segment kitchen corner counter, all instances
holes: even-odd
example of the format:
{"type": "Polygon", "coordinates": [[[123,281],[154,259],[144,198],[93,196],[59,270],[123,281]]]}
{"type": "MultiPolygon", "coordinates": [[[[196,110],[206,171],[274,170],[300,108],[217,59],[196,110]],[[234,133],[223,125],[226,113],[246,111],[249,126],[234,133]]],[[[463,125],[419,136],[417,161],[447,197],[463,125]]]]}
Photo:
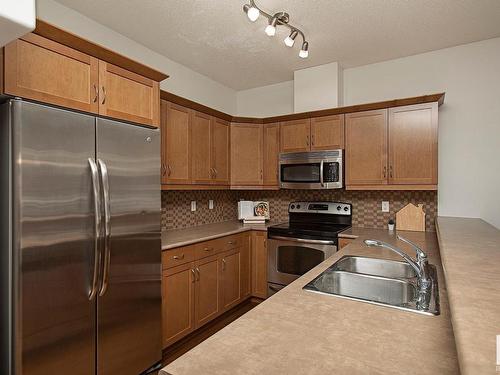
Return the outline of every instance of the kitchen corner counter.
{"type": "MultiPolygon", "coordinates": [[[[361,374],[426,374],[455,375],[459,373],[457,357],[449,310],[446,286],[443,275],[435,233],[404,232],[404,236],[420,245],[427,251],[430,263],[437,266],[441,301],[441,315],[430,316],[304,291],[302,287],[344,255],[358,255],[400,260],[398,256],[389,250],[370,248],[361,242],[368,237],[392,243],[397,242],[394,234],[389,234],[387,230],[354,229],[351,234],[359,237],[354,241],[278,293],[271,297],[164,368],[159,374],[186,375],[203,374],[207,375],[300,374],[316,375],[328,373],[356,375],[361,374]]],[[[399,246],[412,255],[412,250],[400,241],[399,246]]]]}
{"type": "Polygon", "coordinates": [[[234,234],[252,230],[267,231],[267,227],[277,223],[253,224],[244,224],[239,221],[228,221],[212,224],[207,224],[189,228],[172,230],[162,231],[162,250],[166,250],[182,246],[185,246],[196,243],[210,240],[234,234]]]}
{"type": "Polygon", "coordinates": [[[472,374],[495,374],[496,355],[495,351],[496,335],[500,335],[500,231],[481,219],[473,219],[442,217],[438,217],[436,224],[444,273],[448,289],[448,294],[451,310],[451,317],[456,343],[461,373],[465,375],[472,374]]]}

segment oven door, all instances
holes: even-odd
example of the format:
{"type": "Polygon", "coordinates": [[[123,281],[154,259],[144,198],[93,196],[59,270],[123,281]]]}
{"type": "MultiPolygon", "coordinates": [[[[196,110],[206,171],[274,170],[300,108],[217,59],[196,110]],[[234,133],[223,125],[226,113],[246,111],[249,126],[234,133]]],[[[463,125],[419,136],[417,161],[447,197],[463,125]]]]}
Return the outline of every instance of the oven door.
{"type": "Polygon", "coordinates": [[[268,282],[276,284],[287,285],[295,280],[334,254],[337,250],[337,245],[335,240],[318,240],[294,238],[275,236],[270,236],[268,240],[268,282]]]}

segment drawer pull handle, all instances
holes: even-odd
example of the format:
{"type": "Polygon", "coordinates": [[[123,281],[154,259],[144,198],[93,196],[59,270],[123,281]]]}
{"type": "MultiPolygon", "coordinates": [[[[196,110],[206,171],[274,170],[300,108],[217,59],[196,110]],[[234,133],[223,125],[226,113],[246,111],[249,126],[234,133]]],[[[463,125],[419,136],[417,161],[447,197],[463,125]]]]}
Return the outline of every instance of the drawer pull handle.
{"type": "Polygon", "coordinates": [[[233,245],[234,243],[234,241],[229,241],[228,243],[229,245],[233,245]]]}
{"type": "Polygon", "coordinates": [[[179,256],[175,255],[173,257],[174,260],[180,260],[184,259],[185,255],[183,254],[179,256]]]}
{"type": "Polygon", "coordinates": [[[207,247],[203,249],[205,250],[203,251],[209,252],[207,251],[211,251],[214,249],[212,248],[207,247]]]}

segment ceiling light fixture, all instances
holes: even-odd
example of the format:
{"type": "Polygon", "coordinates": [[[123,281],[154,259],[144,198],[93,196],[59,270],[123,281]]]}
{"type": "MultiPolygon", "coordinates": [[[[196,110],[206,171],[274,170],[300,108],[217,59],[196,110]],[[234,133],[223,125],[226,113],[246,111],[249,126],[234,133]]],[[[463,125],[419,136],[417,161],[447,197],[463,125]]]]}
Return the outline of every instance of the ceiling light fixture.
{"type": "Polygon", "coordinates": [[[302,45],[302,47],[299,53],[299,57],[303,58],[307,58],[309,54],[308,49],[308,42],[304,41],[302,45]]]}
{"type": "Polygon", "coordinates": [[[276,17],[273,17],[269,22],[265,29],[265,33],[269,36],[274,36],[276,32],[276,25],[277,21],[278,21],[276,17]]]}
{"type": "Polygon", "coordinates": [[[259,17],[260,16],[260,12],[258,8],[245,4],[243,9],[247,15],[247,16],[251,22],[255,22],[259,17]]]}
{"type": "Polygon", "coordinates": [[[299,33],[295,30],[293,30],[290,35],[285,38],[284,41],[285,45],[289,47],[293,47],[294,43],[295,43],[295,39],[298,34],[299,33]]]}
{"type": "Polygon", "coordinates": [[[272,15],[264,11],[256,5],[255,0],[249,0],[249,3],[244,5],[243,9],[250,21],[254,22],[258,19],[260,15],[267,18],[268,24],[265,29],[266,34],[271,37],[275,35],[277,26],[284,26],[290,29],[291,31],[290,35],[284,39],[285,46],[293,47],[295,42],[296,37],[300,34],[302,41],[302,46],[298,56],[302,58],[307,58],[309,54],[308,49],[308,43],[305,39],[304,33],[299,29],[289,25],[289,14],[285,12],[278,12],[272,15]]]}

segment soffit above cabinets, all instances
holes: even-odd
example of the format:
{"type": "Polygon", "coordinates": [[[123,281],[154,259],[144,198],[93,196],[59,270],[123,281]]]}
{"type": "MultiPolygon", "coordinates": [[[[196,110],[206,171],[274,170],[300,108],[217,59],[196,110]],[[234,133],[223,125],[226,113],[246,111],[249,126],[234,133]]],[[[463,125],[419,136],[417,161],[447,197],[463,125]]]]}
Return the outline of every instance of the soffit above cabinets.
{"type": "Polygon", "coordinates": [[[287,28],[280,29],[273,38],[264,34],[265,22],[249,22],[242,8],[245,1],[223,0],[209,1],[161,0],[140,1],[136,0],[56,0],[59,2],[169,58],[236,90],[242,90],[291,80],[295,70],[337,61],[345,68],[353,67],[500,36],[500,0],[427,0],[411,1],[389,0],[359,0],[355,1],[325,0],[306,1],[300,0],[259,0],[258,4],[269,12],[285,10],[290,14],[290,22],[306,33],[310,46],[308,59],[298,58],[296,48],[284,48],[283,40],[290,33],[287,28]]]}

